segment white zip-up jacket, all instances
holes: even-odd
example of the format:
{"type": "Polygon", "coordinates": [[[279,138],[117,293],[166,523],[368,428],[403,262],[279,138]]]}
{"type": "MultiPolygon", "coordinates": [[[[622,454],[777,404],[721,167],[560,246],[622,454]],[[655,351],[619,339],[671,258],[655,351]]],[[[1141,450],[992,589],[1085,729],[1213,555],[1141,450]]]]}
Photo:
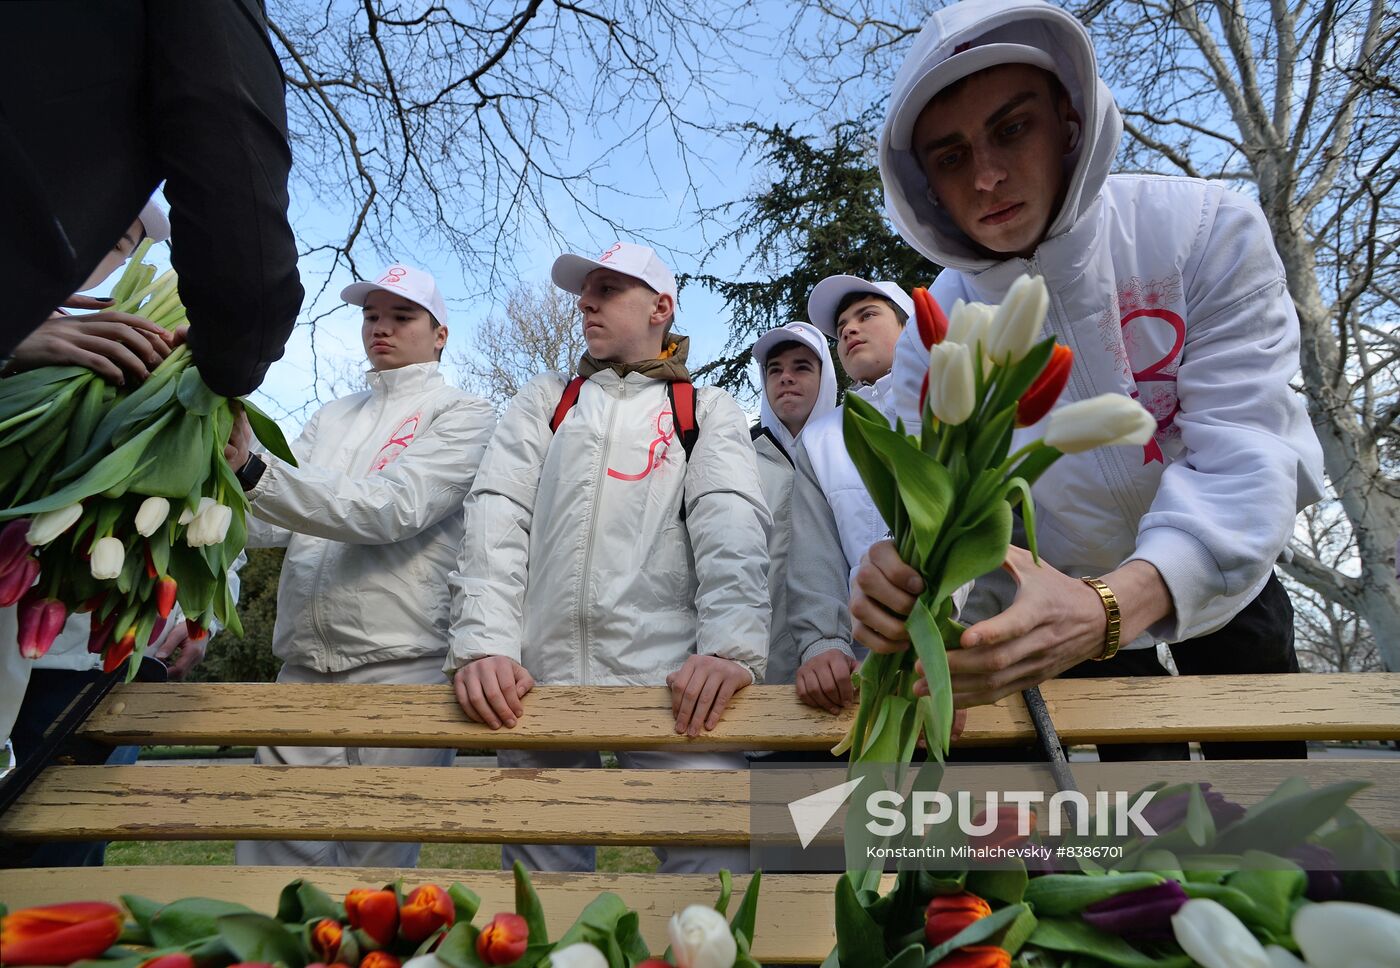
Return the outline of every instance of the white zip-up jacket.
{"type": "MultiPolygon", "coordinates": [[[[870,546],[890,535],[890,530],[873,501],[846,449],[843,426],[844,409],[838,408],[810,422],[801,435],[801,445],[806,451],[816,482],[830,507],[840,539],[849,579],[870,546]]],[[[893,373],[880,377],[874,384],[854,385],[847,391],[857,395],[879,410],[892,423],[895,404],[893,373]]],[[[794,528],[805,534],[807,524],[794,520],[794,528]]],[[[799,480],[793,487],[803,486],[799,480]]]]}
{"type": "Polygon", "coordinates": [[[454,614],[447,672],[484,656],[503,655],[520,662],[540,684],[659,685],[694,652],[737,660],[762,678],[768,647],[770,605],[767,584],[769,518],[744,415],[732,398],[716,388],[696,388],[697,441],[689,460],[674,433],[666,384],[635,372],[623,377],[607,368],[590,376],[555,435],[548,424],[566,383],[558,373],[535,377],[521,390],[502,419],[465,505],[466,538],[457,570],[451,574],[454,614]]]}
{"type": "MultiPolygon", "coordinates": [[[[950,7],[931,15],[896,80],[891,105],[898,105],[925,64],[998,27],[1041,37],[1084,123],[1083,139],[1067,160],[1069,179],[1064,204],[1031,259],[985,257],[932,201],[913,154],[891,148],[888,120],[879,147],[888,214],[906,242],[945,269],[930,289],[945,310],[958,298],[998,304],[1016,278],[1026,273],[1043,275],[1051,295],[1045,330],[1067,344],[1076,356],[1061,404],[1111,392],[1138,399],[1158,420],[1158,432],[1145,447],[1111,447],[1063,457],[1035,486],[1038,550],[1051,565],[1072,576],[1096,576],[1137,558],[1157,567],[1173,597],[1175,615],[1151,628],[1130,647],[1186,640],[1220,628],[1259,593],[1291,536],[1296,512],[1321,496],[1322,454],[1301,398],[1289,385],[1299,368],[1299,325],[1267,223],[1256,203],[1213,182],[1177,177],[1109,174],[1123,126],[1111,94],[1097,74],[1093,48],[1083,26],[1068,12],[1037,0],[990,0],[950,7]]],[[[897,411],[910,429],[918,426],[918,391],[929,361],[911,324],[901,338],[895,361],[897,411]]],[[[1013,449],[1045,433],[1040,423],[1015,434],[1013,449]]]]}
{"type": "Polygon", "coordinates": [[[267,471],[248,496],[254,513],[248,517],[250,547],[287,547],[280,580],[273,649],[283,661],[325,672],[338,672],[372,663],[446,654],[450,611],[446,578],[456,561],[462,542],[461,508],[496,422],[489,403],[446,383],[434,362],[368,374],[369,390],[333,401],[314,414],[292,446],[299,465],[294,468],[267,454],[267,471]]]}

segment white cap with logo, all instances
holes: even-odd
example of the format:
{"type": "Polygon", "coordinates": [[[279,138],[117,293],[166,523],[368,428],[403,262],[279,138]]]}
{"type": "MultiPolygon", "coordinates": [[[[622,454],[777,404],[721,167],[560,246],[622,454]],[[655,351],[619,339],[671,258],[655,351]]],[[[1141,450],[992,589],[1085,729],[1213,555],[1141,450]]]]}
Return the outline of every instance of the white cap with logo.
{"type": "Polygon", "coordinates": [[[642,281],[657,293],[668,294],[677,301],[677,287],[674,275],[653,249],[647,246],[617,241],[595,260],[572,254],[560,255],[553,264],[550,275],[556,286],[570,293],[581,294],[587,274],[599,269],[608,269],[642,281]]]}
{"type": "Polygon", "coordinates": [[[447,307],[433,276],[427,272],[398,262],[386,267],[374,282],[364,281],[354,283],[344,288],[340,295],[343,300],[353,305],[363,306],[370,293],[381,290],[396,294],[429,311],[439,324],[445,324],[447,320],[447,307]]]}
{"type": "Polygon", "coordinates": [[[851,275],[834,275],[821,280],[813,289],[808,301],[808,315],[813,325],[833,340],[837,338],[837,308],[847,295],[854,292],[865,292],[890,300],[908,317],[914,315],[913,299],[895,283],[886,281],[870,281],[851,275]]]}
{"type": "Polygon", "coordinates": [[[154,200],[148,200],[139,214],[138,218],[142,225],[145,237],[149,238],[156,242],[163,242],[170,238],[171,230],[169,221],[164,211],[154,200]]]}

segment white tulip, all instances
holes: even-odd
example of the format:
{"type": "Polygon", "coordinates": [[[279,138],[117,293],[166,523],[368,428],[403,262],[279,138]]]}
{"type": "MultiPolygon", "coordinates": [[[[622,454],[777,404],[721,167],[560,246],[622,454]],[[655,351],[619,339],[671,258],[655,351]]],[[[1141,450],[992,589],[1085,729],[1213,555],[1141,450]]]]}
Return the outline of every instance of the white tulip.
{"type": "Polygon", "coordinates": [[[1101,446],[1126,445],[1144,445],[1156,430],[1156,420],[1141,404],[1124,395],[1110,393],[1064,405],[1051,412],[1044,439],[1045,443],[1065,453],[1077,453],[1101,446]]]}
{"type": "Polygon", "coordinates": [[[714,909],[700,905],[691,905],[671,918],[668,928],[672,951],[679,968],[733,968],[737,953],[737,946],[729,925],[723,915],[714,909]]]}
{"type": "Polygon", "coordinates": [[[985,351],[987,340],[987,330],[996,308],[980,302],[966,303],[959,298],[955,303],[949,319],[949,329],[945,340],[964,344],[972,348],[981,342],[985,351]]]}
{"type": "Polygon", "coordinates": [[[230,507],[212,501],[206,508],[201,501],[201,509],[190,523],[186,532],[186,543],[191,548],[217,544],[224,541],[231,523],[232,511],[230,507]]]}
{"type": "Polygon", "coordinates": [[[154,534],[167,520],[170,510],[170,502],[164,497],[153,496],[146,499],[139,508],[135,518],[135,528],[138,534],[144,537],[148,537],[154,534]]]}
{"type": "Polygon", "coordinates": [[[1013,283],[1004,300],[997,308],[988,328],[986,353],[998,364],[1016,363],[1025,357],[1039,340],[1048,305],[1048,291],[1042,278],[1023,275],[1013,283]]]}
{"type": "Polygon", "coordinates": [[[1207,899],[1193,899],[1186,902],[1171,919],[1173,933],[1178,943],[1186,953],[1204,968],[1272,968],[1270,960],[1260,943],[1237,917],[1217,902],[1207,899]]]}
{"type": "Polygon", "coordinates": [[[193,520],[210,507],[216,503],[214,499],[210,497],[202,497],[198,505],[195,509],[190,509],[187,505],[184,509],[177,522],[178,525],[185,526],[190,524],[193,520]]]}
{"type": "Polygon", "coordinates": [[[117,578],[123,570],[126,552],[122,540],[109,536],[100,539],[95,545],[90,558],[90,566],[92,577],[100,580],[117,578]]]}
{"type": "Polygon", "coordinates": [[[955,425],[965,422],[971,415],[976,403],[971,351],[965,344],[946,341],[935,345],[930,350],[928,381],[928,404],[936,418],[946,424],[955,425]]]}
{"type": "Polygon", "coordinates": [[[1331,968],[1381,968],[1400,964],[1400,915],[1385,909],[1359,903],[1336,901],[1304,905],[1294,915],[1290,928],[1309,965],[1331,968]]]}
{"type": "Polygon", "coordinates": [[[1307,968],[1305,963],[1289,951],[1277,945],[1270,944],[1265,946],[1265,952],[1272,968],[1307,968]]]}
{"type": "Polygon", "coordinates": [[[35,515],[26,534],[26,541],[31,546],[42,547],[47,545],[67,531],[81,518],[83,511],[81,504],[77,503],[60,509],[35,515]]]}
{"type": "MultiPolygon", "coordinates": [[[[584,942],[580,942],[550,953],[548,964],[553,968],[608,968],[608,963],[604,955],[594,945],[584,942]]],[[[410,964],[403,967],[410,968],[410,964]]]]}

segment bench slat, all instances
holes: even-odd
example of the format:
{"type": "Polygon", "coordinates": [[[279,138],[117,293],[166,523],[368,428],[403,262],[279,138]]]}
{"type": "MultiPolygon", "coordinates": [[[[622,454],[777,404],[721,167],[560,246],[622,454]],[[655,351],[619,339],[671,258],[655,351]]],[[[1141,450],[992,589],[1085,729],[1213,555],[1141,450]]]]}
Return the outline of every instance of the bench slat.
{"type": "MultiPolygon", "coordinates": [[[[302,876],[339,899],[351,888],[387,884],[405,873],[405,890],[427,882],[446,887],[458,881],[483,897],[478,925],[499,911],[514,910],[513,879],[509,873],[495,871],[314,869],[210,867],[111,867],[100,869],[37,869],[9,879],[4,892],[11,908],[73,900],[104,900],[116,903],[120,894],[135,894],[162,902],[188,896],[204,896],[242,903],[262,913],[273,914],[281,887],[302,876]]],[[[666,924],[672,914],[693,903],[711,904],[719,893],[716,875],[600,874],[534,874],[532,880],[540,894],[552,937],[558,937],[600,892],[613,891],[639,912],[642,933],[658,956],[667,946],[666,924]]],[[[765,875],[760,892],[754,956],[763,963],[814,964],[822,961],[835,943],[833,898],[836,875],[765,875]]],[[[736,877],[731,910],[747,884],[747,877],[736,877]]]]}
{"type": "MultiPolygon", "coordinates": [[[[133,684],[118,687],[82,728],[84,736],[110,743],[214,745],[339,745],[344,746],[641,750],[682,748],[795,750],[828,748],[840,740],[854,711],[838,718],[802,705],[788,686],[753,686],[737,696],[718,729],[695,740],[674,733],[667,690],[659,688],[539,687],[526,699],[526,712],[515,729],[495,731],[466,721],[446,686],[322,686],[262,684],[133,684]]],[[[1041,688],[1063,741],[1072,743],[1196,740],[1382,740],[1400,738],[1400,673],[1345,675],[1274,675],[1049,681],[1041,688]]],[[[1034,742],[1034,729],[1019,695],[972,710],[959,747],[1034,742]]]]}
{"type": "MultiPolygon", "coordinates": [[[[20,840],[108,839],[113,840],[318,839],[498,843],[564,843],[610,845],[747,846],[751,832],[751,778],[743,771],[485,769],[481,768],[212,766],[52,767],[0,819],[0,836],[20,840]]],[[[1248,806],[1272,792],[1283,779],[1297,774],[1316,787],[1347,780],[1367,780],[1373,785],[1354,796],[1350,805],[1385,833],[1400,834],[1400,760],[1315,760],[1231,765],[1194,762],[1124,764],[1072,763],[1080,790],[1140,790],[1152,783],[1209,782],[1227,798],[1248,806]]],[[[981,765],[949,766],[944,789],[1053,791],[1048,772],[1042,767],[1009,764],[981,765]]],[[[762,785],[759,795],[769,799],[766,816],[786,831],[786,803],[826,786],[825,774],[793,773],[790,786],[762,785]]]]}

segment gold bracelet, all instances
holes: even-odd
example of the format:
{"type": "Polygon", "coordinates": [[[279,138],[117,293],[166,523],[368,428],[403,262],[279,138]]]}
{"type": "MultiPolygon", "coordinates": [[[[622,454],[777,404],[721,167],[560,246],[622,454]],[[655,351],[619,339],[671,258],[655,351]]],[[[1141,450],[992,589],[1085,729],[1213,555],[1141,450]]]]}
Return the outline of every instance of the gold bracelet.
{"type": "Polygon", "coordinates": [[[1118,602],[1115,595],[1105,582],[1096,578],[1084,578],[1080,579],[1095,591],[1102,600],[1107,620],[1104,647],[1100,655],[1093,657],[1094,661],[1103,661],[1113,658],[1120,646],[1121,618],[1118,602]]]}

